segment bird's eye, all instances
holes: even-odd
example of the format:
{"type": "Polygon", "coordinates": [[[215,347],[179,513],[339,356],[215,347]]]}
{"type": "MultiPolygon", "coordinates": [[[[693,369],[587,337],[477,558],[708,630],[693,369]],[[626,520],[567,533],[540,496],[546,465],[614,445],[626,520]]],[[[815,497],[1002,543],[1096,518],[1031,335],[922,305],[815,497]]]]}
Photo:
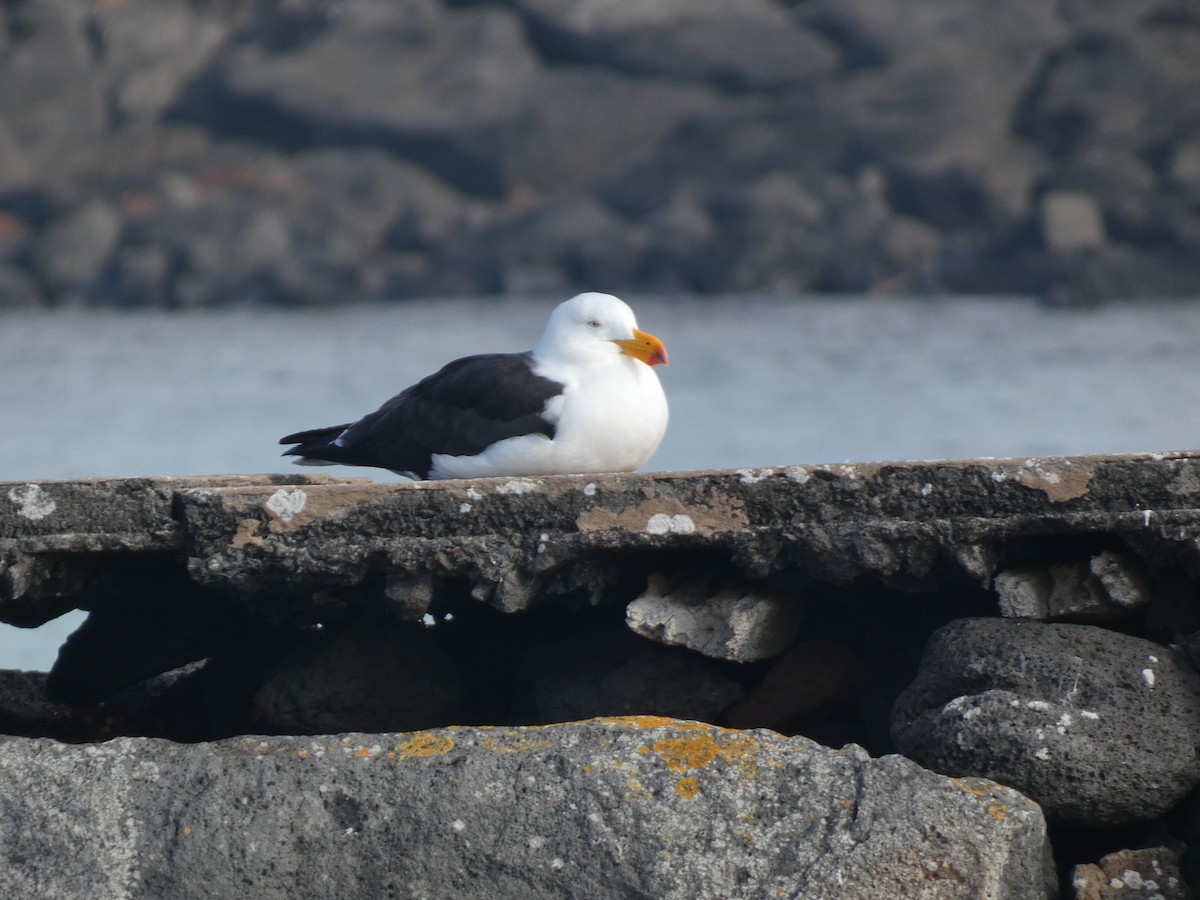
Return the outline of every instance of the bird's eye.
{"type": "Polygon", "coordinates": [[[596,320],[592,319],[587,321],[587,326],[591,328],[598,328],[601,324],[596,320]]]}

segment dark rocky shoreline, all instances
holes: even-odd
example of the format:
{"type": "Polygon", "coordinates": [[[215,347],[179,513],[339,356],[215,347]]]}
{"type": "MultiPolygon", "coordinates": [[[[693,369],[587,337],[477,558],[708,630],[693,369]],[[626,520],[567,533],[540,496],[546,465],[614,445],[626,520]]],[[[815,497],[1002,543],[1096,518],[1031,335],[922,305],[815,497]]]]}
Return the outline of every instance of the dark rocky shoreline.
{"type": "Polygon", "coordinates": [[[915,9],[878,0],[602,3],[597,0],[345,0],[126,0],[20,0],[0,7],[0,307],[89,305],[191,307],[237,303],[334,304],[358,299],[481,293],[568,293],[577,288],[643,292],[947,292],[1036,294],[1056,303],[1087,303],[1107,297],[1200,296],[1200,91],[1196,91],[1200,12],[1188,1],[923,4],[915,9]]]}

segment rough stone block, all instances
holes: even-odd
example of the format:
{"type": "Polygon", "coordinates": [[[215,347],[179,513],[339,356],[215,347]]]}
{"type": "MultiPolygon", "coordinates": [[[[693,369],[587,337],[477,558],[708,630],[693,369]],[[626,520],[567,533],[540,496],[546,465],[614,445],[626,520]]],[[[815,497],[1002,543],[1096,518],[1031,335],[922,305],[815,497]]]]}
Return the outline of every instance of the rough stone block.
{"type": "Polygon", "coordinates": [[[1150,596],[1144,575],[1136,562],[1127,556],[1106,550],[1085,562],[1065,563],[1042,567],[1020,567],[997,573],[994,582],[1002,615],[1037,619],[1064,618],[1087,620],[1120,618],[1149,604],[1150,596]]]}
{"type": "Polygon", "coordinates": [[[1088,864],[1076,866],[1071,880],[1076,900],[1190,900],[1193,895],[1181,875],[1179,854],[1167,847],[1160,846],[1134,850],[1122,850],[1104,856],[1098,864],[1088,864]]]}
{"type": "Polygon", "coordinates": [[[945,774],[988,777],[1017,788],[1039,802],[1052,822],[1091,826],[1108,826],[1150,820],[1176,805],[1200,780],[1200,676],[1175,651],[1152,642],[1093,626],[998,619],[960,619],[940,629],[927,644],[918,675],[895,702],[891,732],[900,753],[945,774]]]}
{"type": "Polygon", "coordinates": [[[801,716],[848,702],[866,681],[866,668],[862,660],[845,646],[829,640],[800,640],[776,661],[745,699],[727,709],[720,720],[722,724],[737,728],[765,727],[787,732],[801,716]]]}
{"type": "Polygon", "coordinates": [[[630,603],[626,610],[626,622],[634,632],[666,644],[687,647],[711,657],[742,662],[750,662],[778,655],[793,641],[799,630],[804,608],[798,599],[789,598],[734,580],[727,581],[714,589],[710,576],[689,574],[670,582],[660,575],[652,577],[647,591],[630,603]]]}
{"type": "Polygon", "coordinates": [[[598,716],[645,714],[713,722],[723,710],[743,697],[742,687],[720,672],[716,663],[680,648],[670,648],[643,639],[622,628],[599,628],[592,623],[577,632],[532,647],[521,664],[521,677],[524,687],[518,700],[519,721],[533,723],[575,721],[598,716]]]}
{"type": "Polygon", "coordinates": [[[1146,606],[1150,600],[1150,592],[1143,573],[1139,565],[1129,557],[1108,550],[1092,558],[1089,564],[1090,573],[1099,580],[1105,591],[1108,600],[1115,605],[1132,610],[1146,606]]]}
{"type": "Polygon", "coordinates": [[[237,898],[418,897],[492,900],[579,897],[717,898],[783,896],[820,900],[875,900],[880,897],[1035,899],[1047,897],[1047,843],[1038,806],[1014,791],[982,780],[942,778],[896,756],[872,759],[853,744],[837,751],[767,732],[738,732],[662,719],[614,719],[540,728],[457,728],[418,733],[296,738],[239,738],[212,744],[179,745],[152,739],[119,739],[95,746],[71,746],[44,740],[10,739],[0,742],[0,847],[0,881],[13,897],[237,898]]]}
{"type": "Polygon", "coordinates": [[[718,0],[661,0],[653,4],[604,0],[521,0],[516,4],[535,24],[539,31],[554,36],[556,45],[579,62],[606,58],[616,68],[674,79],[705,79],[724,87],[780,88],[833,68],[837,57],[832,46],[821,37],[800,27],[784,8],[767,0],[746,0],[732,7],[718,0]]]}
{"type": "Polygon", "coordinates": [[[453,723],[463,708],[462,674],[421,625],[375,617],[353,624],[331,639],[299,646],[280,662],[253,700],[256,709],[271,729],[294,733],[332,733],[350,731],[414,730],[453,723]]]}

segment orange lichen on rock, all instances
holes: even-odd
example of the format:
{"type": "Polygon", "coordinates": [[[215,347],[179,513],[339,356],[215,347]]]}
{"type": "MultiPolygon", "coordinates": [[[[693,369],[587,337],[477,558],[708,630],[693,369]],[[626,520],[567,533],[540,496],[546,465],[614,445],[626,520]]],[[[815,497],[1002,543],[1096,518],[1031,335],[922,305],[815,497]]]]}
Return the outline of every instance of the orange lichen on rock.
{"type": "Polygon", "coordinates": [[[985,796],[990,794],[994,785],[986,780],[975,778],[956,778],[951,781],[958,788],[974,796],[985,796]]]}
{"type": "Polygon", "coordinates": [[[454,749],[456,743],[449,736],[441,735],[435,732],[423,732],[415,735],[407,740],[395,745],[395,752],[399,758],[420,758],[444,755],[454,749]]]}
{"type": "Polygon", "coordinates": [[[667,738],[655,742],[652,747],[666,766],[675,771],[687,771],[705,768],[719,759],[737,768],[742,777],[753,778],[758,772],[759,747],[755,739],[741,735],[728,737],[716,729],[710,729],[710,733],[667,738]]]}
{"type": "Polygon", "coordinates": [[[714,739],[706,734],[692,737],[662,739],[653,745],[653,749],[659,756],[667,767],[673,770],[682,771],[706,767],[719,757],[720,748],[714,739]]]}
{"type": "Polygon", "coordinates": [[[532,737],[524,731],[516,730],[509,730],[500,735],[487,737],[480,744],[481,749],[496,753],[513,753],[532,752],[550,750],[553,746],[553,742],[549,739],[541,737],[532,737]]]}
{"type": "MultiPolygon", "coordinates": [[[[752,778],[758,773],[758,764],[761,758],[759,743],[754,738],[743,735],[736,735],[721,742],[719,748],[719,754],[724,761],[736,767],[743,777],[752,778]]],[[[779,762],[773,760],[768,763],[777,767],[779,762]]]]}
{"type": "Polygon", "coordinates": [[[693,777],[685,777],[680,779],[675,786],[675,791],[677,795],[686,799],[691,799],[698,795],[701,791],[699,783],[697,779],[693,777]]]}
{"type": "Polygon", "coordinates": [[[737,729],[730,729],[708,723],[653,715],[632,715],[628,716],[611,716],[597,717],[594,721],[610,725],[631,728],[647,729],[668,727],[677,730],[701,730],[725,733],[735,733],[737,729]]]}

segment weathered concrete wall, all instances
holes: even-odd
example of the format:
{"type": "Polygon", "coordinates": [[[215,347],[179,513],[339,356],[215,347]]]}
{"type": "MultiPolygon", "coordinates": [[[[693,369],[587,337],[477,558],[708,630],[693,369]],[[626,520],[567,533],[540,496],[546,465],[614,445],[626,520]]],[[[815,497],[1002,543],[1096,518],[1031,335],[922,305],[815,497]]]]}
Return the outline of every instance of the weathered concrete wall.
{"type": "MultiPolygon", "coordinates": [[[[169,873],[119,862],[164,854],[203,873],[227,856],[236,878],[267,879],[268,863],[244,849],[274,842],[277,864],[309,884],[293,854],[328,853],[330,872],[351,866],[398,895],[464,896],[448,872],[465,870],[521,896],[760,896],[768,885],[796,896],[878,896],[859,885],[886,883],[915,896],[1043,896],[1044,813],[1063,890],[1101,898],[1109,869],[1122,864],[1165,897],[1184,897],[1198,820],[1190,799],[1200,780],[1200,453],[1141,456],[814,466],[724,472],[504,479],[398,485],[312,476],[0,483],[0,620],[32,626],[73,607],[91,611],[48,676],[0,672],[0,767],[17,821],[59,821],[25,786],[50,779],[56,797],[87,789],[68,818],[95,816],[115,791],[135,795],[119,840],[82,856],[52,884],[67,897],[77,883],[129,885],[130,896],[191,896],[169,873]],[[444,808],[464,802],[463,827],[511,814],[512,805],[474,796],[520,795],[512,840],[524,856],[432,837],[444,808]],[[188,826],[172,797],[195,777],[212,786],[189,814],[211,836],[240,796],[260,811],[246,828],[198,851],[178,831],[188,826]],[[549,847],[543,815],[562,816],[563,865],[583,846],[605,847],[566,882],[527,854],[549,847]],[[854,768],[856,815],[830,818],[841,789],[803,781],[799,759],[854,768]],[[304,753],[335,740],[268,738],[252,753],[243,735],[349,734],[336,773],[304,767],[304,753]],[[352,853],[329,836],[333,782],[372,835],[352,853]],[[751,770],[724,754],[667,759],[658,749],[699,736],[718,747],[754,741],[751,770]],[[891,772],[884,795],[907,792],[894,819],[863,811],[875,772],[891,772]],[[796,736],[626,719],[523,732],[515,727],[648,714],[796,736]],[[1037,801],[1032,813],[937,797],[999,798],[997,781],[1037,801]],[[382,766],[402,746],[449,747],[436,761],[382,766]],[[740,817],[763,824],[748,858],[729,850],[740,817]],[[439,767],[427,800],[385,807],[367,796],[422,797],[423,765],[439,767]],[[898,752],[942,775],[846,749],[850,763],[804,738],[880,757],[898,752]],[[73,749],[45,738],[87,743],[128,734],[122,743],[73,749]],[[713,888],[696,887],[678,867],[708,871],[713,888]],[[592,804],[616,815],[600,840],[592,804]],[[533,748],[532,755],[498,753],[505,741],[533,748]],[[909,852],[898,855],[885,830],[902,835],[909,852]],[[421,840],[396,837],[406,820],[421,840]],[[560,786],[545,796],[522,783],[560,786]]],[[[10,831],[3,840],[16,884],[52,878],[39,858],[60,851],[10,831]]]]}

